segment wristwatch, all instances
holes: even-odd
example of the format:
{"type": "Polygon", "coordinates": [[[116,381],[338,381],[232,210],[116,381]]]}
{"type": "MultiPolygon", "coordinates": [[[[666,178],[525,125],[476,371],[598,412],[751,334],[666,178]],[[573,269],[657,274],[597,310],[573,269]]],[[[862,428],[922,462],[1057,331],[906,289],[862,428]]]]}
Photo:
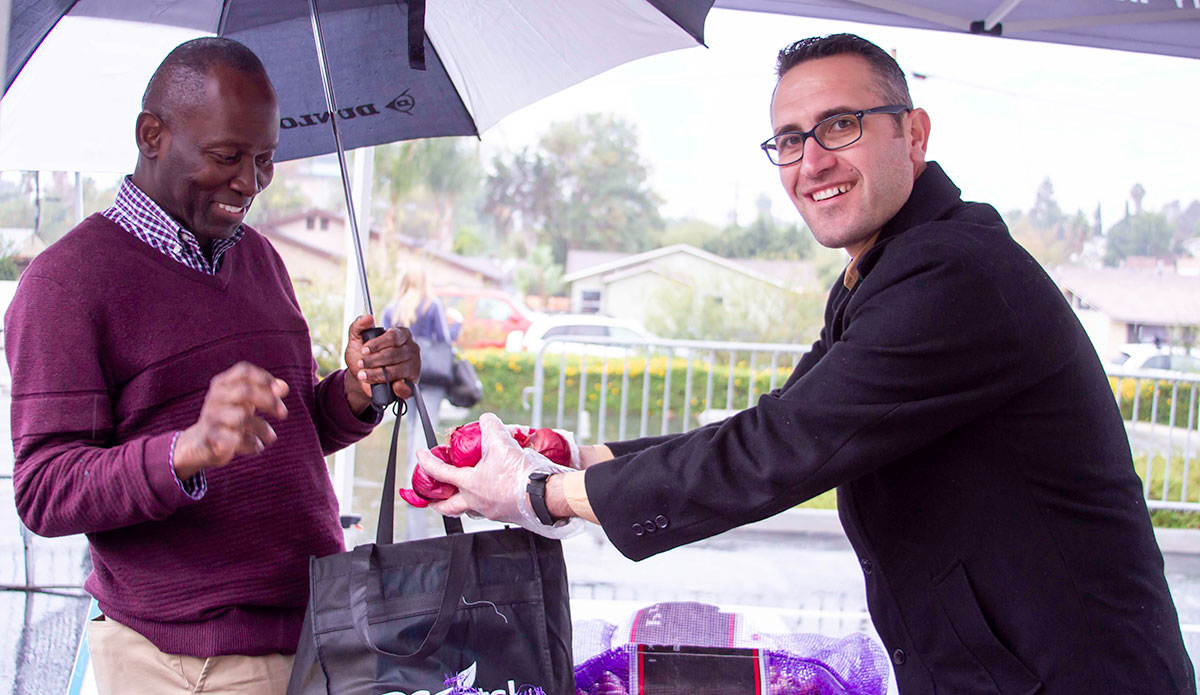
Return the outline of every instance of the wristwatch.
{"type": "Polygon", "coordinates": [[[559,520],[554,518],[549,511],[546,501],[546,483],[552,473],[540,471],[530,474],[526,490],[529,496],[531,506],[539,521],[546,526],[554,526],[559,520]]]}

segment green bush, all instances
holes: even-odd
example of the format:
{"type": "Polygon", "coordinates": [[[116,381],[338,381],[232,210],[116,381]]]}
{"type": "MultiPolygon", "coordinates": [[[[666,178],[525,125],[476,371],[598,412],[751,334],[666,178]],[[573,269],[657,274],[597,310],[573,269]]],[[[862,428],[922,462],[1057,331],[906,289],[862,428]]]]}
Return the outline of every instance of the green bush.
{"type": "MultiPolygon", "coordinates": [[[[604,440],[611,440],[619,431],[623,392],[627,437],[638,436],[643,414],[649,423],[648,434],[661,434],[664,407],[667,412],[669,432],[680,432],[698,426],[697,416],[706,409],[744,408],[770,389],[772,372],[775,386],[781,386],[792,371],[791,358],[780,358],[773,370],[768,362],[755,364],[752,377],[748,354],[738,353],[731,370],[728,352],[718,353],[710,364],[708,354],[691,359],[692,383],[690,394],[687,389],[688,359],[651,354],[648,362],[644,354],[633,352],[628,359],[589,357],[585,361],[578,355],[548,355],[544,358],[543,425],[556,426],[560,404],[564,415],[563,427],[576,430],[582,383],[585,412],[595,421],[603,405],[606,422],[604,440]],[[707,395],[710,371],[712,376],[711,401],[707,395]],[[682,423],[685,409],[688,413],[688,423],[682,423]],[[669,377],[670,391],[665,388],[669,377]]],[[[494,349],[479,349],[462,353],[474,366],[483,385],[484,397],[472,413],[490,412],[525,423],[532,417],[532,402],[523,403],[523,391],[535,383],[535,355],[494,349]]]]}
{"type": "Polygon", "coordinates": [[[1196,420],[1194,394],[1197,384],[1188,382],[1174,382],[1147,378],[1139,379],[1110,377],[1109,382],[1116,398],[1123,418],[1127,421],[1147,422],[1178,427],[1196,427],[1196,420]],[[1172,421],[1171,405],[1173,400],[1175,404],[1174,420],[1172,421]],[[1158,401],[1156,410],[1154,402],[1156,392],[1158,401]],[[1138,408],[1134,418],[1135,404],[1138,408]]]}

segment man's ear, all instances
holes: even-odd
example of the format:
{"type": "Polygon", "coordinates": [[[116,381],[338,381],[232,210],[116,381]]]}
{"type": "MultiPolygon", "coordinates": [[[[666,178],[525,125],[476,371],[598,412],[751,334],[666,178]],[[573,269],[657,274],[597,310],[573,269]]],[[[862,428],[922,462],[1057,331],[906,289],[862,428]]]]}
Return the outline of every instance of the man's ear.
{"type": "Polygon", "coordinates": [[[930,119],[928,114],[924,109],[915,108],[910,112],[909,125],[906,135],[910,150],[910,158],[915,164],[924,162],[927,149],[930,131],[930,119]]]}
{"type": "Polygon", "coordinates": [[[136,140],[138,148],[142,156],[148,159],[155,159],[164,148],[169,138],[169,133],[164,122],[154,113],[147,111],[141,111],[136,120],[136,140]]]}

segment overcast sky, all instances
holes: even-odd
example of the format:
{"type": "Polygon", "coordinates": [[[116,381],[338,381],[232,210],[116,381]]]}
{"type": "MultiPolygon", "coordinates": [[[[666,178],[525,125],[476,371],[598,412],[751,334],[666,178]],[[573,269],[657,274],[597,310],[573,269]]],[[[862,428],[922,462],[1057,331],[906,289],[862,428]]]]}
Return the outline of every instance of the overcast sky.
{"type": "Polygon", "coordinates": [[[709,16],[705,31],[708,48],[696,48],[644,59],[613,70],[513,114],[482,135],[485,153],[534,144],[549,123],[593,111],[616,112],[636,123],[644,158],[652,168],[652,185],[666,201],[665,213],[671,217],[693,216],[722,224],[736,205],[743,223],[753,217],[755,200],[764,191],[772,197],[772,213],[785,220],[797,215],[779,185],[777,172],[756,146],[771,133],[768,109],[778,48],[802,37],[844,31],[857,33],[892,51],[908,74],[914,102],[931,113],[932,125],[929,157],[940,162],[968,199],[990,202],[1002,211],[1031,207],[1038,184],[1049,175],[1059,203],[1068,213],[1081,208],[1090,216],[1101,203],[1106,228],[1119,219],[1134,182],[1146,188],[1145,207],[1155,209],[1170,201],[1200,199],[1200,61],[1095,49],[716,9],[709,16]],[[912,79],[913,72],[929,75],[927,80],[912,79]]]}

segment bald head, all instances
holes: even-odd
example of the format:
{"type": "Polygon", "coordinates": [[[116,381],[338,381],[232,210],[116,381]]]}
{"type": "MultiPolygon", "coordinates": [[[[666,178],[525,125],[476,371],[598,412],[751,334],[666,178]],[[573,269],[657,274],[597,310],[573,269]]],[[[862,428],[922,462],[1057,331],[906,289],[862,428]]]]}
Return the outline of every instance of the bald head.
{"type": "Polygon", "coordinates": [[[205,102],[206,76],[216,67],[225,67],[250,76],[260,77],[270,90],[270,98],[275,96],[265,69],[259,58],[248,48],[235,40],[218,37],[206,37],[192,40],[179,45],[168,54],[150,79],[142,99],[142,110],[152,112],[168,122],[205,102]]]}
{"type": "Polygon", "coordinates": [[[274,91],[259,59],[243,45],[226,39],[206,38],[186,42],[171,52],[152,77],[135,127],[139,156],[131,181],[196,238],[202,249],[210,249],[212,240],[230,238],[238,229],[255,196],[272,180],[274,154],[279,138],[279,111],[274,91]]]}

